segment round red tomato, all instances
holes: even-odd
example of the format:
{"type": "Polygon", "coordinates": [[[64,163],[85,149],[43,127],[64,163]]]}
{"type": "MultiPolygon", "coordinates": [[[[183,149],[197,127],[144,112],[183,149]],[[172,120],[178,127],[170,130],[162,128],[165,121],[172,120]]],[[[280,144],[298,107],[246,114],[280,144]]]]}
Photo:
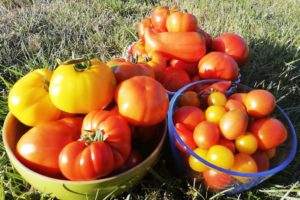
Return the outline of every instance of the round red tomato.
{"type": "MultiPolygon", "coordinates": [[[[181,123],[176,123],[175,126],[176,132],[177,132],[179,136],[183,141],[186,145],[187,146],[192,150],[193,150],[197,147],[194,141],[193,136],[193,131],[187,128],[187,126],[181,123]]],[[[177,141],[176,140],[176,145],[182,152],[186,152],[186,148],[183,146],[177,141]]]]}
{"type": "Polygon", "coordinates": [[[193,135],[194,140],[198,147],[199,147],[203,149],[208,149],[212,146],[217,144],[219,141],[220,135],[220,131],[218,127],[215,123],[207,121],[202,121],[196,126],[194,130],[193,135]]]}
{"type": "Polygon", "coordinates": [[[246,107],[248,114],[254,117],[265,117],[271,113],[274,110],[276,102],[275,103],[275,98],[271,93],[266,90],[258,89],[256,89],[249,92],[246,97],[244,103],[246,107]]]}
{"type": "Polygon", "coordinates": [[[199,75],[202,79],[213,79],[232,80],[236,80],[238,76],[239,71],[238,70],[238,66],[235,60],[228,55],[224,53],[218,52],[212,52],[207,54],[200,60],[200,61],[198,65],[199,75]]]}
{"type": "Polygon", "coordinates": [[[236,34],[232,33],[225,33],[216,38],[212,41],[212,48],[213,50],[223,52],[228,54],[229,55],[241,66],[247,61],[249,54],[249,48],[245,40],[240,36],[236,34]]]}
{"type": "Polygon", "coordinates": [[[80,136],[82,120],[81,118],[65,118],[60,120],[47,122],[48,123],[41,123],[32,128],[23,135],[19,140],[16,147],[16,155],[19,160],[28,167],[37,172],[48,176],[55,177],[60,177],[61,173],[59,167],[58,159],[61,151],[66,145],[78,139],[80,136]]]}
{"type": "Polygon", "coordinates": [[[184,106],[179,108],[174,112],[173,119],[175,124],[178,123],[182,123],[187,126],[190,130],[193,130],[200,122],[205,120],[205,116],[203,112],[200,108],[193,106],[184,106]]]}
{"type": "Polygon", "coordinates": [[[169,62],[169,66],[172,67],[182,69],[188,73],[190,77],[194,76],[198,73],[198,69],[197,67],[198,63],[197,62],[193,63],[187,62],[180,60],[177,59],[173,59],[169,62]]]}
{"type": "Polygon", "coordinates": [[[167,30],[166,24],[169,14],[174,12],[179,11],[175,8],[168,9],[170,8],[167,6],[157,6],[153,11],[151,15],[151,20],[153,27],[163,32],[166,32],[167,30]]]}
{"type": "Polygon", "coordinates": [[[199,107],[201,103],[197,93],[193,91],[187,91],[183,93],[180,97],[180,105],[183,106],[192,106],[199,107]]]}
{"type": "Polygon", "coordinates": [[[167,92],[163,86],[159,82],[152,78],[144,76],[137,76],[124,81],[117,87],[115,95],[115,100],[118,106],[120,115],[124,117],[130,124],[140,126],[149,126],[154,125],[164,120],[167,114],[169,103],[167,92]]]}
{"type": "Polygon", "coordinates": [[[255,161],[257,166],[258,172],[267,171],[269,168],[270,162],[269,164],[269,159],[266,153],[263,151],[257,150],[259,151],[257,151],[253,154],[251,156],[255,161]]]}
{"type": "Polygon", "coordinates": [[[210,188],[214,190],[221,190],[225,188],[231,184],[232,179],[231,175],[220,172],[212,169],[209,169],[203,172],[203,176],[205,181],[205,184],[210,188]]]}
{"type": "Polygon", "coordinates": [[[125,162],[130,154],[131,150],[131,132],[129,126],[125,120],[118,113],[102,110],[98,110],[88,113],[84,119],[82,127],[82,139],[68,144],[61,150],[59,157],[59,166],[61,171],[65,177],[71,180],[90,180],[105,176],[122,166],[125,162]]]}
{"type": "Polygon", "coordinates": [[[222,138],[220,139],[218,144],[221,145],[225,146],[226,147],[230,150],[231,150],[233,154],[235,153],[236,149],[234,142],[232,140],[224,139],[226,138],[222,138]]]}
{"type": "Polygon", "coordinates": [[[287,131],[284,125],[279,120],[274,118],[267,117],[265,118],[260,119],[253,121],[250,125],[250,131],[255,135],[258,142],[258,148],[262,150],[266,150],[274,148],[283,143],[287,138],[287,131]]]}
{"type": "Polygon", "coordinates": [[[193,15],[188,13],[182,12],[175,12],[171,14],[170,14],[167,19],[166,24],[168,32],[193,32],[197,30],[197,18],[193,15]]]}
{"type": "Polygon", "coordinates": [[[169,67],[165,69],[163,73],[163,77],[161,82],[164,87],[168,90],[174,92],[175,92],[184,86],[190,83],[191,81],[190,77],[189,76],[184,70],[170,67],[169,67]]]}

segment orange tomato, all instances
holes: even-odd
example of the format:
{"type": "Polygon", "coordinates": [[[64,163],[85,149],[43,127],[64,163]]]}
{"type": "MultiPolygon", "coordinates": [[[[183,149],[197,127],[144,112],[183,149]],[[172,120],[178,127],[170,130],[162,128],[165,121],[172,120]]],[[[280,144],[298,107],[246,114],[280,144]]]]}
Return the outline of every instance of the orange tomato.
{"type": "Polygon", "coordinates": [[[180,100],[179,101],[181,106],[192,106],[199,107],[201,102],[200,101],[200,100],[197,93],[193,91],[188,91],[184,92],[180,97],[180,100]]]}
{"type": "Polygon", "coordinates": [[[170,13],[176,12],[179,10],[175,8],[168,9],[170,8],[167,6],[159,6],[155,8],[151,14],[151,21],[153,25],[153,27],[159,30],[164,32],[167,31],[166,24],[167,19],[170,13]]]}
{"type": "Polygon", "coordinates": [[[172,59],[171,61],[170,59],[169,66],[172,67],[182,69],[188,73],[190,77],[195,76],[198,72],[198,67],[197,69],[198,62],[192,62],[194,63],[186,62],[185,62],[181,60],[176,59],[172,59]]]}
{"type": "Polygon", "coordinates": [[[229,186],[232,181],[232,179],[231,175],[221,172],[211,169],[209,169],[203,172],[203,176],[205,181],[205,184],[210,188],[214,190],[221,190],[229,186]]]}
{"type": "Polygon", "coordinates": [[[145,27],[150,28],[152,27],[152,23],[150,18],[146,18],[142,20],[138,25],[138,35],[139,37],[143,42],[144,38],[144,31],[145,27]]]}
{"type": "Polygon", "coordinates": [[[187,32],[196,31],[197,29],[197,19],[194,15],[184,12],[174,12],[168,16],[166,23],[167,30],[170,32],[187,32]]]}
{"type": "Polygon", "coordinates": [[[245,112],[246,112],[246,108],[245,108],[244,104],[237,100],[233,99],[228,99],[225,105],[225,109],[228,111],[232,111],[233,110],[239,109],[245,112]]]}
{"type": "Polygon", "coordinates": [[[230,94],[229,99],[233,99],[238,101],[243,104],[246,98],[247,94],[248,93],[235,93],[231,95],[230,94]]]}
{"type": "Polygon", "coordinates": [[[212,146],[218,144],[218,143],[220,136],[220,131],[217,125],[211,122],[206,121],[202,121],[196,126],[194,130],[193,135],[194,140],[198,147],[199,147],[203,149],[208,149],[212,146]]]}
{"type": "Polygon", "coordinates": [[[175,92],[184,86],[190,83],[191,81],[189,76],[184,70],[175,68],[167,67],[163,72],[163,77],[161,81],[162,85],[168,90],[174,92],[175,92]]]}
{"type": "MultiPolygon", "coordinates": [[[[243,153],[239,153],[234,156],[234,163],[230,170],[243,173],[256,173],[258,170],[257,165],[255,161],[250,155],[243,153]]],[[[246,182],[249,181],[249,178],[237,176],[235,176],[235,178],[242,182],[246,182]]]]}
{"type": "Polygon", "coordinates": [[[193,106],[184,106],[179,108],[174,112],[173,119],[175,124],[178,123],[182,123],[186,125],[190,130],[192,130],[202,121],[204,121],[205,117],[203,112],[200,108],[193,106]]]}
{"type": "Polygon", "coordinates": [[[158,82],[154,79],[149,77],[143,76],[136,76],[120,83],[115,94],[115,100],[117,104],[119,109],[119,113],[131,124],[135,125],[146,126],[154,125],[160,122],[165,119],[169,105],[169,101],[168,97],[167,92],[163,86],[158,82]]]}

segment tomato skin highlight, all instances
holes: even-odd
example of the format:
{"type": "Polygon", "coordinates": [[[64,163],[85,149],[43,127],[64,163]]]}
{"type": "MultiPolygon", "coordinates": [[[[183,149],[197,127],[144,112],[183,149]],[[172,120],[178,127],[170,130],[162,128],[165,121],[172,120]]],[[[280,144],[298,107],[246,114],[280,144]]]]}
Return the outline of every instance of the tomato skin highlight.
{"type": "Polygon", "coordinates": [[[268,150],[276,147],[281,144],[286,140],[288,136],[287,131],[285,127],[282,123],[282,122],[277,119],[273,118],[268,117],[255,120],[250,124],[250,131],[255,135],[258,142],[258,148],[261,150],[268,150]]]}
{"type": "Polygon", "coordinates": [[[198,147],[202,148],[203,149],[208,149],[212,146],[218,144],[220,136],[220,131],[218,127],[215,123],[206,121],[202,121],[196,126],[194,130],[193,135],[194,140],[198,147]]]}
{"type": "Polygon", "coordinates": [[[16,155],[19,160],[25,165],[31,169],[39,173],[52,177],[60,178],[61,174],[58,161],[59,155],[62,149],[68,144],[78,139],[80,135],[81,130],[82,118],[65,118],[57,121],[45,122],[41,123],[27,131],[19,140],[16,146],[16,155]]]}

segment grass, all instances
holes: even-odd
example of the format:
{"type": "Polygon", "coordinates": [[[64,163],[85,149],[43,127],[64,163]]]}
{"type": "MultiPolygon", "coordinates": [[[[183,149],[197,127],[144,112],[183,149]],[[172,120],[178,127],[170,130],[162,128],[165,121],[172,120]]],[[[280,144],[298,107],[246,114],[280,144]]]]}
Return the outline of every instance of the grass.
{"type": "MultiPolygon", "coordinates": [[[[30,71],[40,67],[55,68],[57,58],[64,60],[74,56],[94,56],[106,61],[112,58],[122,56],[127,46],[137,39],[136,26],[139,20],[149,15],[153,7],[160,4],[174,5],[181,8],[185,8],[197,16],[200,26],[214,37],[225,32],[234,32],[240,34],[248,41],[251,51],[250,61],[241,71],[242,75],[241,82],[253,87],[268,89],[276,96],[277,102],[289,115],[296,129],[299,140],[300,123],[300,11],[297,0],[285,0],[284,3],[278,0],[248,1],[244,0],[226,1],[217,0],[163,1],[159,2],[155,1],[132,0],[126,1],[115,0],[109,1],[80,1],[46,0],[42,1],[26,0],[15,1],[3,0],[0,4],[0,119],[1,126],[8,111],[6,102],[9,89],[18,78],[30,71]]],[[[202,185],[177,178],[169,169],[168,154],[167,148],[158,163],[135,189],[118,197],[122,199],[253,199],[299,199],[300,193],[300,154],[299,149],[293,162],[284,170],[251,190],[232,196],[207,192],[202,185]]],[[[6,155],[2,142],[0,142],[0,199],[49,199],[49,197],[42,194],[30,187],[11,166],[6,155]]]]}

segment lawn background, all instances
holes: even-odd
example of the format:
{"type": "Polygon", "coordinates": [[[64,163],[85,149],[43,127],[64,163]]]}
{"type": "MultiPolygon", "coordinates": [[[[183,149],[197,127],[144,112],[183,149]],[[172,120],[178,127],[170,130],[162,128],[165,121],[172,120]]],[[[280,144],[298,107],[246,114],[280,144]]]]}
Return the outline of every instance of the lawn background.
{"type": "MultiPolygon", "coordinates": [[[[277,102],[289,115],[298,134],[300,130],[300,12],[299,0],[272,0],[251,1],[243,0],[223,1],[219,0],[159,1],[130,0],[126,1],[115,0],[109,1],[80,1],[46,0],[42,1],[28,0],[0,0],[0,127],[8,111],[6,102],[9,89],[16,80],[28,72],[41,67],[55,69],[57,58],[64,60],[72,57],[87,56],[94,56],[106,61],[112,58],[123,56],[127,46],[137,39],[136,26],[141,19],[149,15],[154,6],[162,4],[186,9],[197,17],[199,26],[214,37],[226,32],[233,32],[241,35],[248,41],[251,53],[249,61],[241,71],[242,76],[241,82],[252,87],[268,89],[276,96],[277,102]]],[[[156,166],[133,191],[123,194],[117,198],[122,199],[225,199],[275,199],[279,198],[294,199],[300,199],[300,158],[299,149],[293,162],[283,171],[259,186],[249,191],[230,197],[222,196],[222,194],[208,193],[200,184],[188,183],[187,181],[176,178],[174,174],[170,172],[166,161],[168,153],[166,149],[156,166]]],[[[1,138],[0,142],[0,199],[48,199],[48,195],[42,195],[25,182],[11,166],[6,155],[1,138]]]]}

